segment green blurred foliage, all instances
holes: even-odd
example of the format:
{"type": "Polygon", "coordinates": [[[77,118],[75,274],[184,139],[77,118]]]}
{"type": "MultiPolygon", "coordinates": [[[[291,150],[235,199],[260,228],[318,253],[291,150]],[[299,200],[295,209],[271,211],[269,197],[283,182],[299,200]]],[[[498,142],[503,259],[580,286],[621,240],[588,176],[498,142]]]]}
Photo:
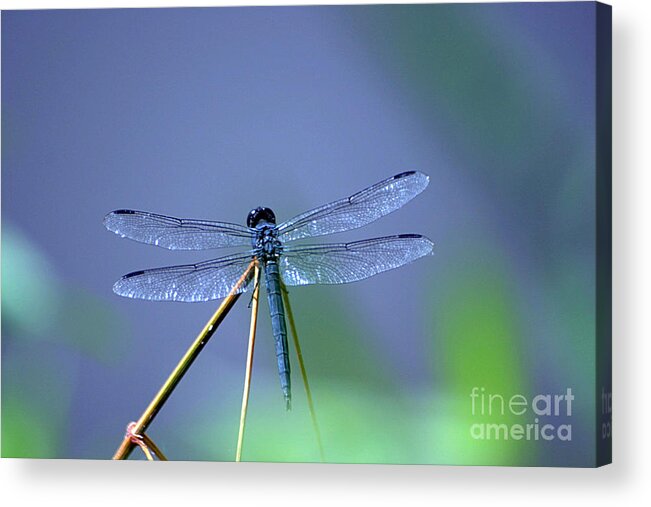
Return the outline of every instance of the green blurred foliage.
{"type": "Polygon", "coordinates": [[[33,457],[56,458],[66,457],[66,449],[70,442],[69,438],[74,432],[74,416],[71,411],[78,381],[77,363],[58,350],[56,346],[46,343],[27,343],[20,346],[12,347],[10,355],[6,353],[5,336],[3,333],[2,404],[2,457],[33,457]]]}
{"type": "Polygon", "coordinates": [[[488,394],[502,395],[507,399],[514,394],[530,393],[524,362],[525,353],[521,338],[523,334],[512,277],[501,256],[489,247],[489,242],[463,245],[464,256],[456,256],[457,261],[450,265],[441,279],[437,280],[435,287],[440,287],[433,306],[433,333],[432,346],[435,367],[444,383],[444,394],[432,409],[436,411],[431,432],[433,452],[445,457],[446,463],[507,465],[522,464],[524,459],[535,463],[535,450],[530,442],[507,440],[474,440],[470,433],[471,424],[496,422],[509,424],[523,421],[509,413],[481,414],[477,405],[473,416],[470,395],[474,387],[488,394]],[[478,252],[475,256],[466,252],[478,252]]]}
{"type": "Polygon", "coordinates": [[[30,243],[25,237],[5,222],[2,228],[2,324],[4,329],[10,330],[17,335],[26,336],[32,339],[46,338],[51,324],[59,310],[59,301],[57,291],[57,283],[54,277],[51,265],[35,246],[30,243]]]}
{"type": "Polygon", "coordinates": [[[76,372],[83,360],[115,365],[127,350],[126,338],[118,319],[105,304],[87,291],[60,280],[51,264],[38,247],[12,226],[3,222],[2,234],[2,457],[68,457],[68,426],[73,417],[71,411],[74,395],[79,388],[76,372]]]}
{"type": "Polygon", "coordinates": [[[2,457],[45,458],[54,458],[61,457],[61,428],[49,423],[51,415],[33,402],[8,399],[3,394],[2,409],[2,457]]]}
{"type": "Polygon", "coordinates": [[[88,291],[58,278],[54,269],[40,249],[12,226],[3,222],[2,239],[2,294],[3,333],[7,335],[12,344],[20,340],[47,341],[58,344],[64,343],[73,349],[78,350],[102,362],[115,363],[127,350],[127,340],[121,322],[106,304],[88,291]]]}

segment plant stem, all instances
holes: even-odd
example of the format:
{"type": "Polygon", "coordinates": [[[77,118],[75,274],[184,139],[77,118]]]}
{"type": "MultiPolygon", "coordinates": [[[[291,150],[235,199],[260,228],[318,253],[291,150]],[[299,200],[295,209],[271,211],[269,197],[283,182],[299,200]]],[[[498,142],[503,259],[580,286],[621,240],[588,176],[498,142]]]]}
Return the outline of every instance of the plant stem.
{"type": "Polygon", "coordinates": [[[282,295],[289,323],[294,345],[298,360],[300,370],[306,393],[309,411],[316,437],[321,461],[325,463],[324,451],[322,441],[311,392],[303,359],[302,353],[299,342],[294,318],[289,299],[287,290],[284,284],[282,284],[282,295]]]}
{"type": "MultiPolygon", "coordinates": [[[[135,425],[133,432],[138,435],[143,435],[146,430],[187,371],[208,341],[241,295],[238,291],[249,279],[257,261],[253,260],[231,291],[205,326],[175,368],[135,425]]],[[[113,456],[114,461],[127,459],[135,445],[127,435],[113,456]]]]}
{"type": "Polygon", "coordinates": [[[154,455],[156,455],[160,461],[167,461],[167,459],[160,449],[159,449],[153,441],[147,435],[143,434],[142,437],[143,441],[148,448],[150,448],[154,455]]]}
{"type": "Polygon", "coordinates": [[[254,290],[251,305],[251,318],[249,338],[246,365],[244,386],[241,409],[236,455],[235,461],[240,462],[241,458],[246,419],[248,407],[253,360],[257,323],[258,305],[260,274],[260,268],[256,262],[254,277],[254,290]]]}

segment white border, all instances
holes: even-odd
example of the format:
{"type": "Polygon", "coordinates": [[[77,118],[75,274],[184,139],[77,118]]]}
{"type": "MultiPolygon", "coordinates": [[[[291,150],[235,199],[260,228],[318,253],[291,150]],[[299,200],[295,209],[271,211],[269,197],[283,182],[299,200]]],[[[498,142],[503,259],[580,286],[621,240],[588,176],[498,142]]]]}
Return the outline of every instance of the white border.
{"type": "MultiPolygon", "coordinates": [[[[651,215],[651,165],[648,118],[651,112],[649,107],[651,36],[648,0],[613,0],[614,10],[614,161],[613,165],[614,233],[614,465],[597,470],[567,469],[338,465],[291,465],[277,464],[100,462],[64,460],[1,460],[0,465],[0,498],[3,505],[101,505],[200,504],[229,506],[290,504],[321,505],[352,504],[409,505],[418,501],[433,505],[513,506],[620,505],[641,505],[651,497],[650,439],[648,427],[651,422],[650,374],[651,348],[650,315],[651,215]]],[[[163,1],[114,2],[81,0],[0,1],[1,9],[239,5],[275,5],[279,3],[262,1],[249,2],[163,1]]],[[[310,4],[319,2],[283,1],[283,5],[310,4]]],[[[335,4],[351,2],[328,1],[322,3],[335,4]]]]}

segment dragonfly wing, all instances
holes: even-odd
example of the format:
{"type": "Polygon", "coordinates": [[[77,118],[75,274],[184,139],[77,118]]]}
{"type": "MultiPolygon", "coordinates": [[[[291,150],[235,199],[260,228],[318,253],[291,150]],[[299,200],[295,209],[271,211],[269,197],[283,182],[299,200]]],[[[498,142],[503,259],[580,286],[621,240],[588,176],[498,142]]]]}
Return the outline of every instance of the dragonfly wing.
{"type": "Polygon", "coordinates": [[[119,235],[139,242],[155,245],[173,250],[197,250],[236,246],[251,246],[251,240],[254,233],[246,227],[237,224],[189,219],[180,219],[152,213],[132,210],[116,210],[105,216],[104,223],[107,228],[119,235]]]}
{"type": "Polygon", "coordinates": [[[315,246],[307,246],[285,247],[280,258],[281,277],[286,285],[291,286],[314,284],[340,284],[358,281],[382,272],[402,266],[421,257],[432,253],[433,243],[426,237],[414,234],[399,235],[358,241],[350,243],[330,244],[315,246]]]}
{"type": "Polygon", "coordinates": [[[290,241],[308,237],[319,236],[358,228],[376,220],[387,214],[397,210],[425,189],[429,181],[429,177],[422,173],[415,171],[402,173],[382,181],[351,196],[311,210],[283,223],[278,226],[279,236],[280,241],[290,241]]]}
{"type": "MultiPolygon", "coordinates": [[[[219,299],[227,296],[245,272],[252,260],[253,252],[232,255],[196,264],[173,266],[137,271],[126,275],[116,282],[113,289],[116,294],[127,297],[157,301],[172,301],[195,302],[219,299]]],[[[238,289],[237,293],[246,291],[247,287],[246,282],[238,289]]]]}

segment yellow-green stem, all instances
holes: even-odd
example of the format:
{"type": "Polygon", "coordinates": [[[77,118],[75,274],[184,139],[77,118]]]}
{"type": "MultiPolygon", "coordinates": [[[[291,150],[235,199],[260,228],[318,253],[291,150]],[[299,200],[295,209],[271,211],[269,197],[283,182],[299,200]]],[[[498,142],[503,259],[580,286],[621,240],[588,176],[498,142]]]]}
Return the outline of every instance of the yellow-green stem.
{"type": "MultiPolygon", "coordinates": [[[[249,279],[257,261],[253,260],[231,291],[202,330],[139,419],[133,429],[133,433],[137,435],[143,435],[146,430],[180,381],[189,368],[216,330],[241,295],[238,291],[249,279]]],[[[125,437],[113,457],[114,460],[125,460],[132,451],[135,445],[127,435],[125,437]]]]}
{"type": "Polygon", "coordinates": [[[289,299],[287,290],[284,284],[282,284],[282,294],[291,333],[298,360],[300,370],[305,389],[310,414],[317,441],[321,461],[325,463],[324,451],[322,441],[311,392],[303,359],[303,357],[299,342],[294,318],[289,299]]]}
{"type": "Polygon", "coordinates": [[[254,274],[254,290],[251,303],[251,318],[248,347],[245,373],[245,377],[242,401],[235,462],[240,462],[242,453],[243,441],[247,414],[251,380],[257,322],[258,306],[260,271],[259,267],[256,263],[254,274]]]}

